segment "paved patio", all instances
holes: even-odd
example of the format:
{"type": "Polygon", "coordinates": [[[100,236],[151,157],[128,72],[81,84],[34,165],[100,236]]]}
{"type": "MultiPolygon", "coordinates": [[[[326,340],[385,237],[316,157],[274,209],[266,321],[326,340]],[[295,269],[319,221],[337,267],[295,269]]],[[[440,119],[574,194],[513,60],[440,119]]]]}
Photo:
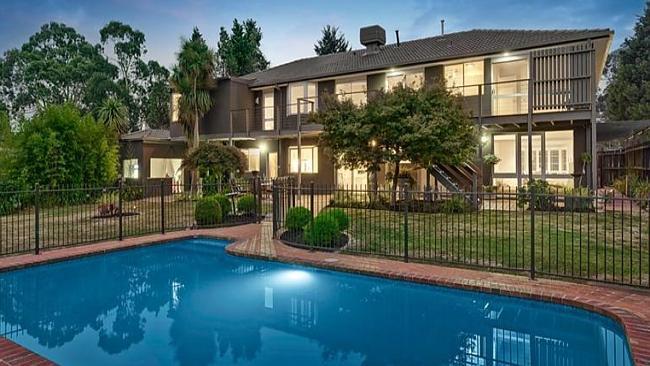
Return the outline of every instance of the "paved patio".
{"type": "MultiPolygon", "coordinates": [[[[578,284],[546,279],[531,281],[527,277],[446,267],[332,253],[314,252],[290,247],[272,239],[270,221],[259,225],[255,224],[229,228],[181,231],[127,239],[47,251],[37,256],[33,254],[0,258],[0,271],[7,270],[130,248],[150,245],[172,240],[196,236],[206,236],[232,239],[233,243],[226,248],[228,252],[235,255],[286,262],[424,283],[541,300],[553,301],[594,311],[613,317],[622,323],[627,334],[636,365],[650,366],[650,291],[602,285],[578,284]]],[[[0,366],[33,365],[47,365],[52,363],[7,340],[0,338],[0,366]]]]}

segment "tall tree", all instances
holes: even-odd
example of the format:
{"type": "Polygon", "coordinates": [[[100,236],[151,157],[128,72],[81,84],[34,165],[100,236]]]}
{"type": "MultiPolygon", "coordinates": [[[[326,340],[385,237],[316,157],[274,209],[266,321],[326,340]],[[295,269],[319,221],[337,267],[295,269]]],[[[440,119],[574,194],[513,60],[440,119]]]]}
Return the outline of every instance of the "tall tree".
{"type": "Polygon", "coordinates": [[[170,99],[171,91],[169,83],[170,74],[168,70],[157,62],[152,60],[146,63],[140,62],[138,69],[138,77],[141,82],[141,86],[143,93],[140,102],[140,107],[141,117],[144,123],[151,128],[168,128],[170,120],[170,99]]]}
{"type": "MultiPolygon", "coordinates": [[[[188,140],[188,145],[195,149],[199,146],[199,120],[208,112],[212,105],[210,91],[215,85],[215,54],[207,45],[198,28],[194,28],[191,39],[181,39],[181,48],[177,56],[177,62],[172,71],[171,84],[174,91],[180,93],[179,104],[179,120],[184,127],[188,140]]],[[[191,173],[195,184],[198,178],[196,169],[191,173]]]]}
{"type": "Polygon", "coordinates": [[[346,52],[350,50],[349,43],[345,38],[344,34],[339,33],[339,28],[331,25],[326,25],[322,30],[322,37],[317,42],[314,46],[314,50],[317,55],[323,55],[342,52],[346,52]]]}
{"type": "Polygon", "coordinates": [[[638,20],[634,28],[634,35],[626,39],[623,44],[609,60],[608,71],[612,75],[605,91],[605,107],[610,120],[632,120],[647,119],[650,114],[650,2],[647,2],[644,13],[638,20]]]}
{"type": "Polygon", "coordinates": [[[241,23],[236,19],[234,19],[230,35],[223,26],[220,29],[217,54],[217,58],[219,73],[225,76],[239,76],[266,69],[268,68],[269,64],[260,48],[262,36],[261,28],[259,28],[254,20],[248,19],[241,23]]]}
{"type": "Polygon", "coordinates": [[[91,44],[72,28],[60,23],[52,22],[45,25],[18,49],[9,50],[5,53],[0,66],[0,92],[4,104],[8,106],[13,120],[18,119],[21,115],[30,114],[50,104],[72,103],[86,112],[97,106],[87,103],[97,99],[88,97],[96,92],[89,80],[96,78],[107,80],[113,80],[117,72],[116,68],[107,61],[98,47],[91,44]]]}
{"type": "Polygon", "coordinates": [[[137,77],[137,70],[138,62],[147,51],[145,45],[145,36],[142,32],[135,30],[130,26],[117,21],[111,21],[100,30],[100,37],[101,43],[104,48],[112,44],[112,53],[119,70],[119,77],[125,88],[128,94],[131,92],[131,85],[137,77]]]}

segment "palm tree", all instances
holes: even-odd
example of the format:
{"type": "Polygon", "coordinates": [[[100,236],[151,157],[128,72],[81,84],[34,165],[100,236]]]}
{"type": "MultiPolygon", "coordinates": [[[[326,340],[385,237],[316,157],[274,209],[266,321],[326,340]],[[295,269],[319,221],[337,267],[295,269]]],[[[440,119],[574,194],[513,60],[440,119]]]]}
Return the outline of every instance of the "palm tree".
{"type": "MultiPolygon", "coordinates": [[[[171,85],[173,90],[181,95],[178,102],[179,121],[183,126],[188,139],[188,146],[195,150],[199,144],[199,121],[209,110],[213,104],[209,92],[215,87],[215,69],[216,59],[215,52],[208,47],[200,32],[195,26],[191,39],[182,39],[181,48],[177,56],[177,64],[172,68],[171,85]]],[[[193,184],[197,182],[197,171],[193,168],[192,175],[193,184]]]]}
{"type": "Polygon", "coordinates": [[[127,132],[128,128],[128,109],[121,101],[114,97],[110,97],[104,100],[98,111],[98,121],[106,125],[111,130],[119,134],[127,132]]]}

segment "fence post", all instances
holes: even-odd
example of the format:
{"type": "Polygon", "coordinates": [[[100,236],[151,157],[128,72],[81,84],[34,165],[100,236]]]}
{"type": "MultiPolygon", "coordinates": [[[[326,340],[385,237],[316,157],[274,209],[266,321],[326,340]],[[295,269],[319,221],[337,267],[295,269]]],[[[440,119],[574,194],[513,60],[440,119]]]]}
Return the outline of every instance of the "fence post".
{"type": "Polygon", "coordinates": [[[160,220],[161,230],[161,234],[165,234],[165,200],[164,183],[164,179],[160,179],[160,199],[161,211],[160,209],[161,215],[160,220]]]}
{"type": "Polygon", "coordinates": [[[278,187],[275,180],[273,180],[272,183],[272,227],[273,232],[272,234],[273,238],[276,238],[276,233],[278,229],[279,204],[278,187]]]}
{"type": "Polygon", "coordinates": [[[38,255],[40,254],[40,185],[36,182],[34,191],[35,207],[35,254],[38,255]]]}
{"type": "Polygon", "coordinates": [[[404,261],[409,262],[408,239],[409,239],[408,234],[408,212],[409,200],[408,184],[404,184],[403,187],[404,194],[402,202],[404,207],[403,211],[404,215],[403,214],[404,232],[404,261]]]}
{"type": "Polygon", "coordinates": [[[122,203],[123,197],[122,199],[123,191],[123,181],[122,177],[119,178],[118,189],[118,240],[122,241],[123,239],[123,201],[122,203]]]}
{"type": "Polygon", "coordinates": [[[535,253],[535,208],[536,204],[535,200],[536,200],[534,188],[530,187],[530,200],[529,204],[530,218],[530,226],[531,254],[530,275],[530,279],[535,280],[535,270],[536,272],[535,263],[536,256],[535,253]]]}
{"type": "Polygon", "coordinates": [[[312,180],[310,183],[310,210],[312,214],[312,219],[315,215],[314,208],[314,183],[312,180]]]}
{"type": "Polygon", "coordinates": [[[257,198],[258,203],[257,222],[261,223],[262,214],[263,210],[263,198],[262,185],[262,181],[261,177],[258,176],[256,180],[257,198]]]}

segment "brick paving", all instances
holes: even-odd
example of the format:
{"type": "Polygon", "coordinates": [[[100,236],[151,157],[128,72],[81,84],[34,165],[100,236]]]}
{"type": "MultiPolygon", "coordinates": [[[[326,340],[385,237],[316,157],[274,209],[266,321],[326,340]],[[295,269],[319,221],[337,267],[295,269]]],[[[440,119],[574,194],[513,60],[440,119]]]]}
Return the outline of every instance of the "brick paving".
{"type": "MultiPolygon", "coordinates": [[[[160,234],[47,251],[39,255],[28,255],[0,258],[0,271],[7,270],[130,248],[143,246],[195,236],[226,238],[234,241],[227,248],[228,252],[235,255],[307,265],[336,270],[365,274],[455,288],[562,303],[607,315],[622,323],[628,337],[635,364],[639,366],[650,366],[650,291],[612,286],[569,283],[555,280],[541,279],[533,281],[520,276],[414,263],[407,263],[386,259],[348,255],[337,253],[315,252],[291,247],[272,239],[270,222],[265,222],[261,225],[248,225],[218,229],[190,230],[160,234]]],[[[28,365],[51,365],[52,363],[0,336],[0,366],[28,365]]]]}

